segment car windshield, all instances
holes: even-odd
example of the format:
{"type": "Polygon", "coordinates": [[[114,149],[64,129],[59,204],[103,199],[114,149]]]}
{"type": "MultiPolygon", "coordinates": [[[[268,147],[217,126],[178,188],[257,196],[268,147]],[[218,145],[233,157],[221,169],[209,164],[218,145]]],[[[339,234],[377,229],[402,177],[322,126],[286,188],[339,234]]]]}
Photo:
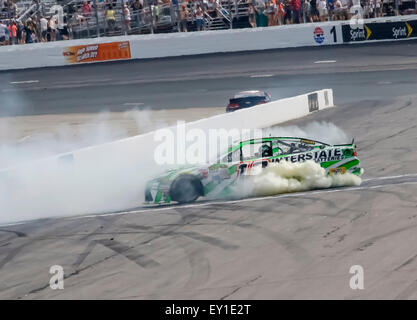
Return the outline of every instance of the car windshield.
{"type": "Polygon", "coordinates": [[[311,143],[314,141],[294,140],[288,140],[282,139],[284,140],[276,140],[274,143],[274,147],[276,147],[279,149],[278,154],[290,154],[295,153],[306,152],[311,150],[314,148],[314,144],[311,143]]]}
{"type": "Polygon", "coordinates": [[[275,156],[288,154],[305,152],[309,151],[313,149],[315,145],[322,145],[319,143],[314,141],[302,139],[299,140],[295,139],[276,139],[276,140],[260,142],[254,142],[245,144],[240,148],[228,153],[222,157],[221,162],[233,162],[244,161],[253,159],[270,157],[275,156]]]}

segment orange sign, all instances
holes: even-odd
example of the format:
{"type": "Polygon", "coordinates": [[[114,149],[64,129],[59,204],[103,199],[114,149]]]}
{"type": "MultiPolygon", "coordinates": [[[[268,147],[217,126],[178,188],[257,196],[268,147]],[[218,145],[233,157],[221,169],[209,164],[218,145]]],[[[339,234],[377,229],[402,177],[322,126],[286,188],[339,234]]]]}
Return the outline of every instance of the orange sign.
{"type": "Polygon", "coordinates": [[[131,59],[130,44],[128,40],[123,42],[117,42],[96,44],[76,46],[67,47],[63,53],[66,58],[67,62],[72,63],[77,63],[92,62],[114,60],[131,59]]]}

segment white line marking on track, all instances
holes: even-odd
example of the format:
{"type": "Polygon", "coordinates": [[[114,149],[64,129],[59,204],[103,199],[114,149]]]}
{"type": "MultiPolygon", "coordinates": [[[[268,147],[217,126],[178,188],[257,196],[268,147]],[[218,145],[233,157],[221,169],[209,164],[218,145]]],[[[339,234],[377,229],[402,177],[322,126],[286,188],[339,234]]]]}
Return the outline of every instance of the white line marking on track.
{"type": "MultiPolygon", "coordinates": [[[[221,205],[255,201],[266,200],[290,197],[298,197],[308,195],[320,194],[325,193],[330,193],[352,191],[381,188],[393,185],[408,185],[417,184],[417,180],[416,182],[407,182],[392,184],[372,186],[366,186],[348,187],[337,189],[327,189],[312,191],[281,194],[273,196],[258,197],[234,200],[222,201],[216,201],[178,206],[170,206],[159,208],[151,209],[153,208],[137,210],[129,211],[125,211],[113,213],[96,214],[85,216],[80,216],[68,218],[71,220],[86,218],[92,218],[97,217],[122,215],[131,214],[143,213],[148,212],[156,212],[172,210],[178,209],[182,209],[202,207],[213,205],[221,205]]],[[[402,175],[405,176],[415,176],[416,174],[410,175],[402,175]]],[[[394,177],[382,177],[388,179],[394,177]]]]}
{"type": "Polygon", "coordinates": [[[37,83],[40,81],[38,80],[27,80],[25,81],[18,81],[10,82],[10,84],[26,84],[33,83],[37,83]]]}
{"type": "Polygon", "coordinates": [[[252,78],[260,78],[271,77],[275,76],[272,74],[261,74],[257,75],[253,75],[249,76],[252,78]]]}
{"type": "Polygon", "coordinates": [[[144,103],[140,102],[131,102],[133,103],[126,102],[128,103],[124,103],[123,105],[128,106],[135,106],[144,105],[144,103]]]}
{"type": "MultiPolygon", "coordinates": [[[[212,201],[201,203],[197,203],[186,205],[167,206],[153,209],[151,208],[138,210],[124,211],[112,213],[94,214],[69,217],[54,217],[56,218],[63,218],[67,220],[75,220],[87,218],[91,218],[122,215],[152,212],[160,212],[172,210],[203,207],[213,205],[221,205],[264,200],[268,200],[291,197],[299,197],[307,195],[313,195],[317,194],[341,192],[383,188],[394,185],[413,185],[417,184],[417,181],[410,181],[408,182],[403,182],[372,186],[365,186],[347,187],[335,189],[328,189],[316,190],[275,195],[276,196],[270,196],[258,197],[234,200],[218,201],[212,201]]],[[[417,176],[417,174],[406,174],[402,175],[381,177],[363,180],[363,181],[392,179],[396,178],[417,176]]],[[[37,220],[18,222],[0,225],[0,227],[13,226],[32,222],[37,220]]]]}
{"type": "Polygon", "coordinates": [[[413,174],[406,174],[393,176],[379,177],[371,178],[367,179],[363,179],[362,182],[374,180],[380,180],[393,179],[397,178],[410,177],[417,176],[417,173],[413,174]]]}
{"type": "Polygon", "coordinates": [[[337,60],[318,60],[320,61],[316,61],[313,63],[318,64],[333,63],[337,62],[335,61],[337,60]]]}

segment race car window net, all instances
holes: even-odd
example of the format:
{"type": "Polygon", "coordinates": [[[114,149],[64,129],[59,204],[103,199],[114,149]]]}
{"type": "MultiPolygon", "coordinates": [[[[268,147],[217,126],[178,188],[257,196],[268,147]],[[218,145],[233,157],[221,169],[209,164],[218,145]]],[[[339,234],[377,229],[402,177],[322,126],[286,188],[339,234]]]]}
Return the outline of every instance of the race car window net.
{"type": "Polygon", "coordinates": [[[270,140],[269,142],[265,142],[253,143],[244,145],[241,147],[242,153],[242,161],[249,160],[257,158],[262,158],[269,157],[273,155],[272,147],[272,143],[270,140]]]}
{"type": "Polygon", "coordinates": [[[300,141],[294,140],[278,140],[274,142],[274,146],[272,147],[277,148],[277,146],[280,150],[281,151],[277,154],[290,154],[295,153],[306,152],[311,150],[315,148],[313,147],[315,146],[309,145],[300,141]]]}

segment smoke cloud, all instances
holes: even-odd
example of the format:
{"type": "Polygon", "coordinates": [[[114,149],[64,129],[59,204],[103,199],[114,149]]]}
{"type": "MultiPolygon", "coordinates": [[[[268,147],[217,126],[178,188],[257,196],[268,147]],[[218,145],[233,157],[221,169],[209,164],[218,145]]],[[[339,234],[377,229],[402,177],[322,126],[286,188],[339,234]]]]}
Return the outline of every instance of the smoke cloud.
{"type": "Polygon", "coordinates": [[[233,196],[238,198],[252,196],[268,196],[286,193],[297,192],[318,189],[322,189],[345,186],[356,186],[361,184],[361,178],[350,173],[343,174],[327,175],[326,170],[312,160],[301,163],[292,163],[284,161],[283,162],[270,164],[267,168],[263,169],[246,179],[238,183],[234,189],[233,196]]]}

